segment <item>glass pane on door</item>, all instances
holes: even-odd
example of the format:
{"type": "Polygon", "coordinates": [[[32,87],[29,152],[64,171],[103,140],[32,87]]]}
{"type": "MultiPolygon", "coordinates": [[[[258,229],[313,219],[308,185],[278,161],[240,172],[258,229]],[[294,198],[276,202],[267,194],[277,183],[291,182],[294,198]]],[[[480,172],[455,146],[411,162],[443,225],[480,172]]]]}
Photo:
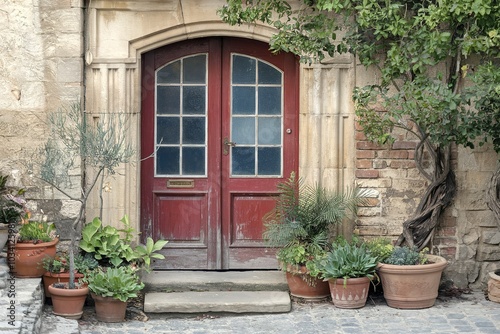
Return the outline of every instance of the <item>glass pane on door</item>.
{"type": "Polygon", "coordinates": [[[156,71],[155,135],[156,139],[155,148],[155,176],[206,176],[207,154],[207,54],[199,54],[192,56],[188,56],[169,63],[156,71]]]}
{"type": "Polygon", "coordinates": [[[231,149],[231,176],[266,177],[282,176],[282,159],[283,137],[282,131],[283,113],[283,74],[279,69],[256,58],[232,53],[231,76],[231,141],[234,145],[231,149]]]}

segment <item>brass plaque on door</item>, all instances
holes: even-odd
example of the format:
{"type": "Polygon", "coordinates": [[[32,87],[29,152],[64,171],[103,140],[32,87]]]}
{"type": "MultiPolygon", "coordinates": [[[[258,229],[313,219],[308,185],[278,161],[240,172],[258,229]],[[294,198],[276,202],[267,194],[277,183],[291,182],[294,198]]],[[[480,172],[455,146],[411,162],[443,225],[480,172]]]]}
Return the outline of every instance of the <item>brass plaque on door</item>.
{"type": "Polygon", "coordinates": [[[167,188],[194,188],[194,180],[190,179],[191,180],[186,179],[184,180],[167,180],[167,188]]]}

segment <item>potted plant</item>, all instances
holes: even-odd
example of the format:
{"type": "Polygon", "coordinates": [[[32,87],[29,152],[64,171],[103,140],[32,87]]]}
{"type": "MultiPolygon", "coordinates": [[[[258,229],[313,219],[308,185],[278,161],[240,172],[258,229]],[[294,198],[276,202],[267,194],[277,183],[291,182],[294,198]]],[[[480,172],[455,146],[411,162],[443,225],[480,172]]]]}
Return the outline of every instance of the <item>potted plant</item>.
{"type": "Polygon", "coordinates": [[[17,277],[31,278],[36,277],[41,277],[46,272],[42,265],[44,257],[54,258],[56,254],[56,246],[59,240],[56,234],[56,230],[53,223],[31,221],[21,225],[17,234],[14,249],[15,269],[15,273],[17,277]]]}
{"type": "MultiPolygon", "coordinates": [[[[46,143],[39,149],[43,159],[34,170],[39,172],[38,177],[71,200],[80,204],[79,210],[69,229],[70,244],[68,249],[69,279],[67,284],[53,284],[49,288],[53,304],[55,300],[54,288],[62,293],[72,289],[73,294],[87,294],[75,278],[75,253],[78,248],[82,224],[84,219],[86,204],[92,192],[100,182],[102,192],[102,185],[106,176],[115,173],[118,166],[123,163],[127,163],[135,153],[132,147],[125,139],[126,120],[122,114],[111,113],[90,126],[88,119],[82,110],[80,103],[76,102],[70,106],[48,115],[48,122],[51,133],[46,143]],[[78,191],[74,191],[74,185],[71,181],[73,171],[81,169],[81,161],[85,161],[85,168],[93,171],[87,174],[86,182],[78,191]]],[[[102,217],[102,204],[100,213],[102,217]]],[[[74,317],[79,317],[75,312],[74,317]]]]}
{"type": "Polygon", "coordinates": [[[53,314],[70,319],[80,319],[83,313],[83,307],[89,291],[87,285],[78,280],[73,282],[73,287],[69,288],[69,281],[65,283],[52,283],[47,288],[52,300],[52,310],[53,314]]]}
{"type": "MultiPolygon", "coordinates": [[[[46,298],[51,298],[51,294],[48,288],[51,285],[55,283],[69,283],[69,261],[67,253],[59,253],[53,258],[49,257],[45,258],[42,263],[43,267],[46,271],[43,276],[43,281],[46,298]]],[[[92,256],[82,256],[81,254],[77,254],[74,259],[75,267],[74,282],[77,283],[79,279],[84,278],[84,273],[97,267],[98,263],[92,256]]]]}
{"type": "Polygon", "coordinates": [[[433,306],[438,295],[439,286],[442,273],[447,264],[446,259],[440,256],[427,254],[427,249],[418,252],[416,248],[405,247],[395,247],[388,257],[384,258],[379,258],[379,262],[377,266],[377,272],[382,282],[382,286],[385,300],[390,307],[405,309],[416,309],[427,308],[433,306]]]}
{"type": "Polygon", "coordinates": [[[297,243],[293,243],[280,249],[276,255],[281,265],[281,269],[284,270],[291,295],[311,301],[324,299],[330,295],[328,283],[322,280],[320,274],[316,261],[324,257],[326,253],[325,249],[313,243],[308,245],[297,243]]]}
{"type": "Polygon", "coordinates": [[[79,244],[86,256],[91,256],[99,263],[100,267],[86,275],[83,281],[89,284],[91,295],[95,302],[97,319],[106,322],[119,322],[124,320],[127,305],[126,301],[130,298],[136,297],[138,291],[144,287],[138,275],[141,270],[149,271],[152,259],[164,259],[164,255],[157,253],[168,241],[160,240],[154,242],[152,238],[148,237],[145,245],[139,245],[132,247],[133,232],[127,214],[121,220],[124,228],[120,229],[110,225],[104,226],[97,216],[93,221],[85,225],[82,231],[82,239],[79,244]]]}
{"type": "Polygon", "coordinates": [[[360,243],[355,237],[350,243],[340,237],[336,242],[332,244],[331,250],[327,254],[324,259],[319,262],[319,268],[324,279],[328,281],[332,299],[334,305],[339,308],[361,308],[366,304],[370,283],[374,276],[377,263],[377,259],[368,249],[364,243],[360,243]]]}
{"type": "Polygon", "coordinates": [[[81,281],[84,276],[88,271],[96,268],[98,264],[96,260],[90,256],[84,256],[77,254],[74,259],[75,268],[74,273],[73,285],[70,289],[69,279],[70,281],[70,268],[67,256],[57,256],[53,259],[47,258],[44,262],[44,267],[47,271],[44,275],[43,280],[46,293],[46,297],[51,298],[54,315],[62,316],[71,319],[80,319],[83,313],[83,307],[89,291],[87,284],[81,281]]]}
{"type": "Polygon", "coordinates": [[[85,283],[82,283],[81,280],[86,272],[97,267],[97,261],[91,257],[84,257],[78,253],[75,257],[74,287],[70,288],[69,282],[70,278],[69,270],[70,270],[69,262],[67,254],[57,255],[54,259],[48,258],[44,259],[43,266],[47,271],[43,277],[44,288],[46,297],[51,299],[54,314],[71,319],[79,319],[83,313],[83,307],[89,291],[85,283]]]}
{"type": "Polygon", "coordinates": [[[130,298],[137,297],[137,293],[144,288],[144,284],[142,283],[137,275],[136,270],[129,266],[122,266],[118,267],[112,267],[104,268],[100,267],[86,274],[84,280],[88,285],[91,295],[95,302],[97,320],[105,322],[119,322],[124,321],[126,312],[127,302],[130,298]]]}
{"type": "Polygon", "coordinates": [[[369,193],[357,189],[343,193],[336,193],[317,186],[304,185],[302,181],[296,178],[296,173],[292,173],[287,181],[279,183],[277,187],[280,193],[274,209],[263,217],[265,227],[264,236],[271,247],[279,248],[277,255],[281,267],[286,273],[291,295],[297,297],[313,299],[323,298],[329,295],[328,283],[318,278],[320,274],[315,265],[315,260],[322,258],[329,249],[331,230],[332,226],[339,224],[350,214],[355,214],[358,205],[363,203],[369,193]]]}

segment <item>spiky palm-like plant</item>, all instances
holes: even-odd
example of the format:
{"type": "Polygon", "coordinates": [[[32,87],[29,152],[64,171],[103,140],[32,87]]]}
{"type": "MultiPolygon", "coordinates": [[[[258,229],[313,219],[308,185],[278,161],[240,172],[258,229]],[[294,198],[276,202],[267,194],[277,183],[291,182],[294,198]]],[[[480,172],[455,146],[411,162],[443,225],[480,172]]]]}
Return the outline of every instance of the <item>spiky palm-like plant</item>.
{"type": "Polygon", "coordinates": [[[277,185],[280,195],[277,199],[275,209],[266,214],[263,219],[265,226],[264,236],[268,241],[270,246],[280,248],[277,256],[281,263],[293,265],[305,265],[308,261],[324,254],[330,243],[330,235],[331,227],[342,223],[345,218],[356,215],[358,206],[364,204],[369,194],[368,190],[353,189],[342,192],[333,192],[317,185],[306,185],[292,173],[289,179],[277,185]]]}

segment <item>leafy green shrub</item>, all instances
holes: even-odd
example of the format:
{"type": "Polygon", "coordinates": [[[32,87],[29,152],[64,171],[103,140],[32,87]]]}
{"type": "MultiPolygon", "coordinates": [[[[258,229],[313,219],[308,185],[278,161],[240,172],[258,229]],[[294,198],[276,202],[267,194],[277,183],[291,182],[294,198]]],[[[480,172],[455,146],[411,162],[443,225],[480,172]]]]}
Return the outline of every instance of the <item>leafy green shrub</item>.
{"type": "Polygon", "coordinates": [[[392,254],[383,262],[387,264],[400,265],[413,265],[424,264],[428,261],[426,256],[427,250],[426,248],[420,252],[418,252],[417,247],[410,248],[405,246],[403,247],[395,247],[392,254]]]}
{"type": "Polygon", "coordinates": [[[57,237],[56,233],[56,229],[53,223],[41,222],[32,221],[21,225],[18,234],[18,242],[31,242],[35,244],[43,242],[49,242],[53,240],[57,237]]]}
{"type": "Polygon", "coordinates": [[[359,245],[355,242],[338,241],[333,244],[331,249],[320,263],[319,269],[322,273],[323,278],[330,279],[344,278],[344,283],[345,285],[348,278],[367,277],[372,278],[374,275],[376,266],[378,262],[376,257],[372,255],[364,244],[359,245]]]}
{"type": "Polygon", "coordinates": [[[80,242],[80,248],[87,253],[91,253],[100,264],[104,266],[112,266],[117,267],[125,264],[134,263],[145,267],[148,271],[150,267],[151,258],[164,259],[163,255],[156,252],[162,249],[168,241],[162,240],[155,242],[150,238],[148,238],[145,246],[139,245],[134,248],[131,245],[134,229],[130,227],[130,223],[126,215],[120,220],[124,225],[124,229],[118,229],[112,226],[103,226],[101,220],[97,217],[83,228],[82,233],[82,239],[80,242]]]}
{"type": "Polygon", "coordinates": [[[378,262],[384,262],[392,253],[394,249],[394,247],[389,239],[381,237],[374,239],[366,242],[366,246],[371,253],[371,254],[377,258],[378,262]]]}
{"type": "Polygon", "coordinates": [[[137,293],[144,288],[144,283],[140,282],[139,278],[134,270],[126,265],[121,267],[111,268],[98,268],[86,274],[83,280],[84,282],[88,283],[89,290],[97,295],[104,297],[110,297],[118,299],[124,302],[131,298],[137,297],[137,293]]]}

